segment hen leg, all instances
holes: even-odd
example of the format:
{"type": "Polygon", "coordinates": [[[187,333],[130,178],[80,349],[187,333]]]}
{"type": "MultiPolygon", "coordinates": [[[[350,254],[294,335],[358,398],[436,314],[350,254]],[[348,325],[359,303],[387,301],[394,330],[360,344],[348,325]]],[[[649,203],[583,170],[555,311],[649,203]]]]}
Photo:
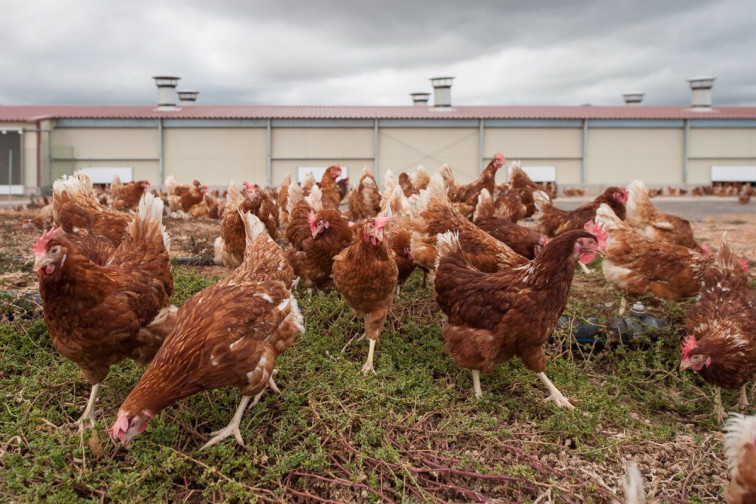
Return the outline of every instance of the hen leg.
{"type": "Polygon", "coordinates": [[[375,370],[373,364],[375,346],[385,322],[388,311],[388,307],[387,306],[379,310],[365,315],[365,325],[366,329],[365,334],[369,340],[369,351],[367,360],[362,369],[362,373],[365,374],[369,371],[372,371],[375,375],[375,370]]]}
{"type": "Polygon", "coordinates": [[[267,384],[268,388],[270,388],[275,394],[280,395],[281,395],[281,391],[277,385],[274,380],[274,377],[279,373],[278,369],[273,369],[270,377],[267,384]]]}
{"type": "MultiPolygon", "coordinates": [[[[239,428],[241,418],[252,396],[243,396],[241,401],[231,421],[225,428],[211,433],[212,438],[200,448],[200,451],[204,450],[226,438],[233,435],[237,441],[241,446],[245,446],[239,428]]],[[[261,392],[255,396],[253,404],[254,405],[258,402],[263,392],[261,392]]]]}
{"type": "Polygon", "coordinates": [[[357,337],[356,341],[362,341],[367,335],[367,330],[369,319],[369,315],[365,315],[364,318],[365,332],[364,332],[358,336],[360,337],[354,336],[342,347],[341,351],[342,355],[346,350],[357,337]]]}
{"type": "Polygon", "coordinates": [[[482,392],[480,382],[480,371],[473,369],[472,372],[473,384],[474,390],[474,394],[476,398],[482,398],[482,392]]]}
{"type": "Polygon", "coordinates": [[[361,373],[366,374],[371,370],[375,375],[375,370],[373,364],[374,352],[375,348],[376,340],[372,339],[369,339],[369,351],[366,363],[362,366],[361,373]]]}
{"type": "Polygon", "coordinates": [[[721,390],[719,387],[715,387],[714,404],[714,411],[716,415],[718,422],[722,423],[724,420],[726,415],[723,406],[721,396],[721,390]]]}
{"type": "Polygon", "coordinates": [[[589,275],[592,273],[590,269],[583,263],[579,261],[578,262],[578,263],[581,268],[581,269],[585,274],[589,275]]]}
{"type": "Polygon", "coordinates": [[[747,394],[746,385],[743,385],[740,390],[740,394],[738,402],[738,406],[741,410],[749,406],[749,403],[747,394]]]}
{"type": "Polygon", "coordinates": [[[546,398],[546,401],[553,401],[557,406],[562,407],[566,407],[570,409],[574,409],[574,407],[568,400],[553,384],[545,374],[546,373],[540,372],[538,376],[550,392],[550,396],[546,398]]]}
{"type": "Polygon", "coordinates": [[[620,307],[618,311],[618,315],[621,316],[625,313],[627,305],[627,301],[623,294],[620,303],[620,307]]]}
{"type": "Polygon", "coordinates": [[[89,427],[92,428],[95,422],[95,404],[100,385],[99,383],[93,385],[91,391],[89,400],[81,418],[76,422],[81,432],[85,428],[84,424],[86,420],[89,420],[89,427]]]}

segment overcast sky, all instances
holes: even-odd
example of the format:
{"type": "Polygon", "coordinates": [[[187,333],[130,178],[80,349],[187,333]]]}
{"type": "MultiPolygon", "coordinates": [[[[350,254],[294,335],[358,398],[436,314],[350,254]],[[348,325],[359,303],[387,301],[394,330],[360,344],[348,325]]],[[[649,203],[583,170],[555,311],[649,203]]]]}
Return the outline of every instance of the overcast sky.
{"type": "Polygon", "coordinates": [[[303,1],[143,0],[0,0],[0,105],[72,104],[149,105],[156,103],[157,94],[152,75],[179,75],[179,88],[200,90],[198,104],[259,105],[409,105],[409,92],[432,92],[429,77],[455,76],[451,101],[456,105],[621,105],[623,92],[645,92],[645,105],[686,105],[691,99],[686,79],[703,75],[716,77],[713,105],[756,105],[756,9],[752,0],[623,0],[438,1],[386,0],[303,1]]]}

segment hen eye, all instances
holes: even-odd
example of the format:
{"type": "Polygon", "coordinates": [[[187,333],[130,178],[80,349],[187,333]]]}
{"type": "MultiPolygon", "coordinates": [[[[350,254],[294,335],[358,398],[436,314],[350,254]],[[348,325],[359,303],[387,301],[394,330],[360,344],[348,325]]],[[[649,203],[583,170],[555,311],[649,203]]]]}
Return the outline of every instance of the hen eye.
{"type": "Polygon", "coordinates": [[[53,254],[58,254],[60,251],[60,246],[58,245],[56,245],[52,247],[50,251],[53,254]]]}

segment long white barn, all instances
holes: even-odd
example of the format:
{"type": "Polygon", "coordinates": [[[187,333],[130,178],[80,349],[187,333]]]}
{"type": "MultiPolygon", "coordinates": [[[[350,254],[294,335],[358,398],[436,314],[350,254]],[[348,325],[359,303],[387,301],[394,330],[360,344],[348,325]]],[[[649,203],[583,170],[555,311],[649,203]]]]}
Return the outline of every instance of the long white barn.
{"type": "MultiPolygon", "coordinates": [[[[212,187],[225,187],[229,181],[251,180],[262,185],[277,185],[287,173],[296,178],[300,167],[322,167],[337,163],[347,167],[354,181],[366,165],[381,179],[388,168],[394,172],[411,171],[421,164],[432,173],[443,163],[450,164],[461,183],[473,180],[496,152],[557,180],[557,184],[586,186],[590,190],[639,178],[651,185],[706,185],[720,177],[736,177],[740,180],[756,180],[756,107],[676,106],[429,106],[425,104],[405,106],[216,106],[169,104],[156,106],[0,106],[0,191],[32,194],[49,189],[52,180],[84,167],[109,177],[112,168],[159,186],[167,175],[174,175],[181,183],[197,179],[212,187]]],[[[506,173],[499,173],[497,182],[505,181],[506,173]]]]}

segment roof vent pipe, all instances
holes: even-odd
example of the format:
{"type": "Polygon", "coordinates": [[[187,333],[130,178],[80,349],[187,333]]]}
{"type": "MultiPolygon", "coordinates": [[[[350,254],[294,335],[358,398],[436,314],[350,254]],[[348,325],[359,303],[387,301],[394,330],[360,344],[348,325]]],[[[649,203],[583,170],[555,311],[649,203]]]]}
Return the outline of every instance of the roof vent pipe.
{"type": "Polygon", "coordinates": [[[177,92],[179,100],[181,105],[189,105],[195,102],[199,93],[198,91],[190,90],[178,90],[177,92]]]}
{"type": "Polygon", "coordinates": [[[154,76],[153,78],[158,89],[158,110],[176,110],[177,106],[177,99],[176,86],[181,77],[169,76],[154,76]]]}
{"type": "Polygon", "coordinates": [[[427,106],[430,98],[430,93],[426,92],[416,92],[409,94],[412,98],[414,106],[427,106]]]}
{"type": "Polygon", "coordinates": [[[712,90],[715,77],[698,77],[689,79],[688,80],[691,90],[691,107],[696,110],[711,110],[712,100],[712,90]]]}
{"type": "Polygon", "coordinates": [[[451,107],[451,88],[454,77],[438,77],[430,79],[434,90],[434,107],[451,107]]]}
{"type": "Polygon", "coordinates": [[[626,93],[622,95],[626,105],[637,105],[641,103],[644,97],[644,93],[640,93],[636,92],[637,93],[626,93]]]}

